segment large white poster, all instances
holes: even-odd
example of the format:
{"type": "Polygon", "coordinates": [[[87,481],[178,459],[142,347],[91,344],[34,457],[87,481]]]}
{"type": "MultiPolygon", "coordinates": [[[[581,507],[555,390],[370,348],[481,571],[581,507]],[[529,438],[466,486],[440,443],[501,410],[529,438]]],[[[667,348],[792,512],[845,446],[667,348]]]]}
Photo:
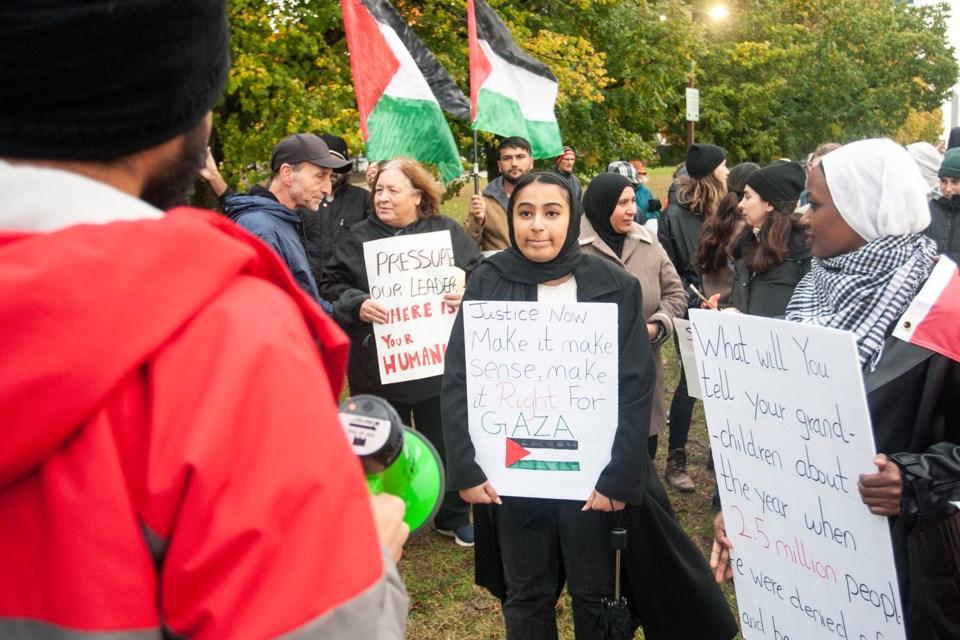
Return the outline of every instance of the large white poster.
{"type": "Polygon", "coordinates": [[[618,353],[617,310],[614,304],[583,303],[559,304],[473,301],[463,304],[470,434],[476,450],[476,460],[500,495],[587,500],[609,458],[618,420],[618,353]]]}
{"type": "Polygon", "coordinates": [[[800,640],[838,638],[853,640],[891,640],[905,637],[887,518],[872,515],[860,499],[857,487],[859,474],[876,473],[874,444],[854,341],[851,333],[744,315],[692,310],[693,340],[727,533],[735,546],[731,555],[743,636],[747,639],[800,640]]]}
{"type": "Polygon", "coordinates": [[[432,377],[443,373],[447,345],[457,310],[444,302],[443,295],[463,287],[464,272],[455,265],[449,230],[425,234],[405,235],[365,242],[363,246],[371,298],[388,309],[388,322],[374,325],[381,382],[385,384],[432,377]]]}

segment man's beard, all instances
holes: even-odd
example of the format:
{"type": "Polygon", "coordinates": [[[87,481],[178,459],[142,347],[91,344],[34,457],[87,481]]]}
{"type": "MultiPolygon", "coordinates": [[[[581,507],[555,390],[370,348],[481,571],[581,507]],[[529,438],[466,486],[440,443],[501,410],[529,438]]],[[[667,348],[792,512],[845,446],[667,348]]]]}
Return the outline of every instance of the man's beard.
{"type": "Polygon", "coordinates": [[[208,140],[208,130],[205,122],[201,122],[198,126],[185,134],[175,157],[157,167],[155,172],[147,178],[139,198],[163,211],[186,203],[191,188],[198,175],[198,170],[204,165],[208,140]]]}
{"type": "Polygon", "coordinates": [[[528,174],[522,173],[515,178],[508,173],[504,173],[502,174],[504,181],[514,185],[518,183],[521,179],[528,174]]]}

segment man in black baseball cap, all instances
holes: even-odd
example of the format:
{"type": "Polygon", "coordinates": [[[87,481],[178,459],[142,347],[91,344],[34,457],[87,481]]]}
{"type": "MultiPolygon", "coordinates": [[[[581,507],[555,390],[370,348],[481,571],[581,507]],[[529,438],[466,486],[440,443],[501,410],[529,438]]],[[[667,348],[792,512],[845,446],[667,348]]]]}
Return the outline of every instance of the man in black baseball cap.
{"type": "Polygon", "coordinates": [[[305,210],[308,215],[315,215],[325,197],[332,193],[331,179],[335,169],[341,169],[350,165],[350,161],[332,154],[326,142],[313,133],[298,133],[282,139],[274,148],[271,155],[271,167],[273,174],[268,187],[255,186],[246,194],[234,194],[223,199],[224,213],[238,224],[262,239],[282,257],[300,286],[319,303],[321,302],[314,276],[308,260],[302,237],[301,215],[297,210],[305,210]]]}

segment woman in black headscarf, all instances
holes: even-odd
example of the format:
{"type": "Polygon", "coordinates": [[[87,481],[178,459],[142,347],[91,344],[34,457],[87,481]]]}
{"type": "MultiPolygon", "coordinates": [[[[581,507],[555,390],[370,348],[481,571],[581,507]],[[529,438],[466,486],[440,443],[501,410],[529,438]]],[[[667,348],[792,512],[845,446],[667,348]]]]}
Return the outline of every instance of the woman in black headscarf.
{"type": "Polygon", "coordinates": [[[594,490],[582,501],[500,496],[478,463],[469,430],[463,315],[458,316],[449,342],[442,394],[442,415],[447,446],[448,484],[474,505],[476,580],[502,600],[508,639],[556,637],[556,601],[565,580],[572,598],[575,633],[578,639],[600,638],[596,623],[603,597],[611,597],[614,580],[614,557],[610,547],[610,532],[615,521],[631,522],[633,540],[624,561],[628,580],[631,573],[646,578],[635,583],[631,605],[650,638],[731,638],[737,629],[720,591],[713,585],[704,560],[675,519],[645,450],[655,381],[649,336],[641,320],[641,289],[636,279],[606,261],[581,253],[578,240],[582,208],[563,179],[547,173],[534,173],[519,181],[510,199],[508,215],[510,248],[489,258],[470,275],[464,300],[602,302],[618,305],[619,404],[618,423],[609,462],[600,474],[594,490]],[[671,585],[652,582],[657,575],[671,575],[671,585]]]}
{"type": "Polygon", "coordinates": [[[641,317],[645,320],[647,332],[652,346],[657,379],[654,396],[648,446],[651,459],[656,454],[658,434],[666,427],[666,410],[664,382],[664,370],[660,353],[661,346],[673,333],[673,318],[684,316],[687,306],[687,295],[675,268],[653,232],[635,222],[636,202],[633,182],[627,177],[618,173],[601,173],[591,181],[583,199],[584,217],[580,233],[580,244],[583,252],[610,261],[634,276],[640,282],[643,300],[641,317]]]}

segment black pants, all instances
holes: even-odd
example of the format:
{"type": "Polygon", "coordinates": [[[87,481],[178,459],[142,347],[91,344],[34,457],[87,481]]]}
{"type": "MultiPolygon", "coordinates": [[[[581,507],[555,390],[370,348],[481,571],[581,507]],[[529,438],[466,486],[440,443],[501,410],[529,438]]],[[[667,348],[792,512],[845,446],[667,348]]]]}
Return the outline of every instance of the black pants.
{"type": "Polygon", "coordinates": [[[497,536],[502,556],[506,593],[503,605],[507,640],[554,640],[558,637],[555,606],[562,575],[566,575],[567,589],[572,598],[575,635],[578,640],[601,639],[597,623],[602,597],[613,598],[615,576],[615,554],[610,548],[610,536],[614,515],[595,511],[582,512],[583,501],[503,497],[503,505],[497,507],[497,536]]]}
{"type": "MultiPolygon", "coordinates": [[[[694,406],[696,398],[689,396],[686,376],[686,372],[681,365],[680,376],[669,411],[669,424],[668,449],[686,448],[694,406]]],[[[679,338],[675,336],[674,341],[676,352],[679,357],[679,338]]]]}
{"type": "MultiPolygon", "coordinates": [[[[412,426],[426,437],[437,450],[444,468],[446,467],[446,457],[441,418],[441,408],[440,396],[414,404],[410,404],[390,401],[390,403],[398,413],[405,425],[412,426]]],[[[447,491],[434,521],[437,529],[454,530],[465,525],[469,524],[470,505],[461,498],[458,491],[447,491]]]]}

